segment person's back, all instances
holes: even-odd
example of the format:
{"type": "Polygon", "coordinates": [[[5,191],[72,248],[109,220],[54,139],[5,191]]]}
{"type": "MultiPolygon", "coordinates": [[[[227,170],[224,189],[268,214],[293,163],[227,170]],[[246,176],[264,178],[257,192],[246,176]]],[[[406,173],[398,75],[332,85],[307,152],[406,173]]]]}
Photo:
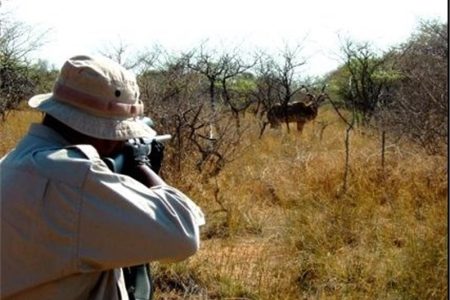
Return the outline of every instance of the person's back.
{"type": "MultiPolygon", "coordinates": [[[[193,202],[178,190],[165,184],[154,174],[157,184],[149,188],[131,177],[111,172],[101,158],[100,147],[68,141],[60,126],[46,126],[42,124],[33,124],[24,139],[8,154],[0,162],[1,248],[0,299],[127,299],[121,267],[145,263],[151,261],[175,261],[184,259],[196,252],[199,246],[199,226],[204,223],[202,212],[193,202]]],[[[128,138],[121,133],[120,140],[128,138]]],[[[88,56],[80,60],[91,60],[88,56]]],[[[89,133],[98,137],[97,132],[89,133]]]]}

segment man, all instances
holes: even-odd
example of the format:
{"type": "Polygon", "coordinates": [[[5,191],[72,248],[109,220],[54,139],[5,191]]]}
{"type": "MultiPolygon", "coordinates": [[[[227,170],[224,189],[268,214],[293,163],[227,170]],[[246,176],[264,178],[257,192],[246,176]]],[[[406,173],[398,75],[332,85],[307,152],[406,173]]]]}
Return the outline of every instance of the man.
{"type": "Polygon", "coordinates": [[[65,62],[55,83],[53,93],[35,96],[29,100],[29,105],[46,113],[42,124],[32,124],[28,133],[13,151],[0,160],[1,248],[1,279],[0,291],[1,299],[128,299],[120,267],[136,265],[152,261],[177,261],[185,259],[195,253],[199,246],[199,227],[204,224],[203,214],[199,207],[181,192],[167,184],[145,164],[136,163],[131,169],[143,179],[138,181],[129,176],[111,172],[101,158],[120,152],[128,139],[155,135],[154,131],[144,123],[138,121],[138,117],[143,114],[143,105],[139,98],[139,91],[135,77],[121,66],[107,59],[87,56],[76,56],[65,62]]]}

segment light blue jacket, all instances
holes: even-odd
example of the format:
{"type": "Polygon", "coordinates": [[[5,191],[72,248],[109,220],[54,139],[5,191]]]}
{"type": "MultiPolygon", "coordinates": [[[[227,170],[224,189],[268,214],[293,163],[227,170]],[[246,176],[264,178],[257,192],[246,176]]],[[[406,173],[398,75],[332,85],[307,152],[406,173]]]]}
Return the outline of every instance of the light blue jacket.
{"type": "Polygon", "coordinates": [[[140,264],[152,261],[176,261],[186,259],[199,249],[199,226],[204,225],[204,216],[199,207],[181,192],[171,186],[159,186],[148,188],[130,177],[112,173],[103,162],[94,148],[88,145],[71,146],[56,132],[40,124],[33,124],[29,132],[13,151],[0,160],[1,259],[0,290],[1,299],[81,299],[119,299],[117,285],[123,299],[127,299],[120,267],[140,264]]]}

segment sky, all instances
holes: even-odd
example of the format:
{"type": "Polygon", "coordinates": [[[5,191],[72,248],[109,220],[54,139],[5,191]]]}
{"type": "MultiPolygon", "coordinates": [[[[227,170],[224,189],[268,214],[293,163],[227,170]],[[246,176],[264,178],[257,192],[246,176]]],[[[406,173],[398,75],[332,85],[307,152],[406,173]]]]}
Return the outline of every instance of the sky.
{"type": "Polygon", "coordinates": [[[319,76],[333,70],[342,63],[339,57],[339,49],[343,38],[349,38],[355,41],[372,43],[375,48],[382,51],[406,41],[417,27],[420,20],[436,19],[447,23],[448,0],[312,0],[308,1],[292,0],[135,0],[88,0],[66,1],[44,0],[2,0],[2,11],[8,11],[15,19],[30,25],[36,32],[50,30],[46,35],[46,42],[34,56],[48,61],[59,69],[67,58],[79,54],[97,54],[120,44],[127,45],[130,53],[143,50],[158,45],[169,51],[176,53],[193,49],[205,41],[213,48],[223,50],[240,48],[243,53],[251,53],[257,50],[263,50],[272,53],[280,53],[286,46],[293,47],[301,45],[301,56],[305,58],[304,72],[311,76],[319,76]]]}

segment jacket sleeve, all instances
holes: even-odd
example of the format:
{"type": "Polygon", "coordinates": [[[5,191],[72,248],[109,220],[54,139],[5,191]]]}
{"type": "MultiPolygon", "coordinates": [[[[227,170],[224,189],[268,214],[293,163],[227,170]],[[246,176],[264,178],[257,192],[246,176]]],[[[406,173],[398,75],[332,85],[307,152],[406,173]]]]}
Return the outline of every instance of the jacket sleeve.
{"type": "Polygon", "coordinates": [[[79,214],[77,253],[80,271],[85,271],[114,268],[143,263],[157,260],[167,262],[183,260],[195,253],[199,247],[199,227],[204,224],[204,217],[202,211],[196,204],[180,191],[170,186],[159,186],[148,188],[132,178],[127,176],[112,173],[99,158],[93,159],[82,186],[82,199],[79,214]]]}

